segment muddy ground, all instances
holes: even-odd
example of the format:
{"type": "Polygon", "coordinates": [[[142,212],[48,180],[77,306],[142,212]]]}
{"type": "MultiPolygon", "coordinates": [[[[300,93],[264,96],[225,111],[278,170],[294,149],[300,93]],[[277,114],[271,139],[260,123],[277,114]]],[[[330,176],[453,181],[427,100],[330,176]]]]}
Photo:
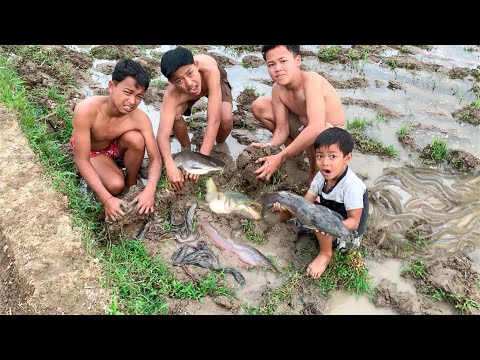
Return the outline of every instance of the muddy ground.
{"type": "MultiPolygon", "coordinates": [[[[368,53],[368,61],[383,72],[396,71],[396,80],[375,79],[375,73],[356,71],[360,62],[352,55],[365,49],[358,47],[336,49],[334,57],[303,47],[304,68],[312,70],[312,63],[329,66],[318,71],[338,89],[344,90],[342,101],[348,109],[365,109],[391,121],[388,126],[408,118],[416,131],[397,143],[400,155],[393,161],[396,167],[414,169],[427,167],[443,174],[460,174],[453,165],[461,159],[464,164],[461,174],[468,177],[465,182],[472,185],[465,189],[469,212],[452,224],[462,230],[448,245],[448,252],[434,247],[425,253],[426,275],[418,279],[412,277],[418,292],[414,295],[400,291],[388,280],[381,282],[374,290],[372,301],[377,307],[388,307],[400,314],[442,314],[451,313],[480,314],[476,306],[446,312],[443,302],[426,295],[434,291],[480,303],[478,244],[474,238],[478,228],[478,200],[478,184],[475,180],[479,169],[478,152],[472,154],[471,148],[478,150],[478,109],[467,101],[446,111],[434,104],[425,108],[448,124],[460,124],[477,139],[467,150],[459,149],[446,162],[426,164],[425,159],[431,159],[431,150],[424,139],[442,135],[460,138],[460,147],[464,144],[456,131],[434,126],[410,109],[386,104],[376,100],[375,91],[381,90],[382,94],[415,91],[409,76],[415,79],[425,73],[434,73],[440,89],[442,80],[461,79],[461,87],[470,89],[461,96],[474,100],[479,94],[479,68],[443,64],[434,47],[401,46],[372,46],[368,53]],[[416,54],[424,54],[420,61],[416,54]]],[[[15,115],[2,107],[0,113],[0,280],[0,313],[9,314],[105,313],[110,301],[110,290],[101,286],[101,270],[94,256],[85,252],[77,230],[73,228],[69,219],[68,200],[51,189],[18,127],[15,115]]],[[[137,217],[132,213],[118,224],[107,225],[112,241],[118,241],[118,234],[135,237],[148,221],[162,222],[171,211],[184,215],[193,202],[197,203],[196,224],[207,221],[221,233],[237,242],[254,246],[273,262],[278,272],[257,268],[248,268],[231,253],[218,249],[197,225],[198,235],[218,257],[221,266],[236,268],[246,280],[242,286],[230,275],[226,276],[228,286],[235,290],[236,299],[207,297],[201,301],[171,300],[168,305],[169,314],[240,314],[246,305],[263,306],[270,290],[281,287],[294,272],[301,274],[289,298],[278,305],[276,314],[324,314],[329,298],[318,289],[318,283],[303,276],[306,267],[319,250],[316,242],[310,236],[299,236],[292,225],[278,222],[273,213],[254,223],[254,231],[266,239],[262,244],[248,242],[244,230],[246,221],[234,215],[215,215],[201,197],[201,185],[190,184],[178,194],[167,190],[157,190],[155,215],[137,217]]],[[[128,55],[140,59],[153,78],[159,76],[158,61],[161,57],[162,46],[99,46],[88,49],[59,46],[42,46],[52,59],[60,60],[64,66],[60,69],[27,56],[17,58],[17,69],[30,92],[55,85],[67,96],[67,111],[71,114],[76,103],[88,93],[105,94],[105,88],[101,81],[96,81],[90,69],[105,75],[111,74],[112,66],[97,59],[116,60],[128,55]]],[[[234,92],[235,105],[233,139],[243,146],[237,157],[226,144],[216,146],[212,155],[225,160],[228,166],[223,173],[212,175],[219,189],[242,192],[253,199],[265,191],[288,190],[304,195],[306,189],[307,168],[304,157],[290,160],[282,168],[282,176],[274,178],[267,184],[258,182],[252,174],[255,164],[251,161],[262,154],[247,145],[258,140],[258,124],[250,113],[250,104],[259,94],[248,86],[242,91],[234,92]]],[[[393,162],[377,151],[358,147],[355,153],[366,157],[368,165],[352,162],[352,169],[363,177],[375,196],[371,198],[372,205],[384,209],[370,223],[361,248],[365,257],[380,261],[387,258],[406,260],[418,259],[422,252],[411,252],[404,227],[399,236],[392,235],[378,218],[399,215],[395,200],[375,185],[380,173],[393,162]]],[[[142,239],[150,255],[162,258],[178,279],[186,282],[203,276],[211,270],[190,266],[188,272],[172,263],[171,256],[180,245],[173,239],[161,239],[152,227],[142,239]]],[[[234,56],[213,46],[195,46],[196,51],[210,53],[226,67],[258,68],[264,65],[257,47],[247,48],[234,56]]],[[[199,147],[205,124],[205,102],[198,101],[191,119],[192,142],[199,147]]],[[[417,180],[426,186],[411,194],[417,197],[424,188],[428,195],[443,189],[429,174],[417,180]]],[[[164,89],[152,86],[145,97],[145,104],[160,107],[164,89]]],[[[262,75],[253,74],[250,80],[268,87],[272,85],[265,67],[262,75]]],[[[46,120],[50,131],[61,131],[62,125],[53,113],[46,120]]],[[[54,109],[57,104],[39,94],[33,97],[39,104],[54,109]]],[[[357,144],[373,135],[368,133],[354,134],[357,144]]],[[[444,189],[450,209],[457,205],[444,189]]],[[[131,199],[140,188],[134,187],[124,198],[131,199]]],[[[402,180],[412,176],[407,171],[397,176],[402,180]]],[[[5,52],[15,52],[13,46],[3,46],[5,52]]],[[[473,52],[479,52],[478,46],[473,46],[473,52]]],[[[420,224],[404,224],[415,228],[420,224]]]]}

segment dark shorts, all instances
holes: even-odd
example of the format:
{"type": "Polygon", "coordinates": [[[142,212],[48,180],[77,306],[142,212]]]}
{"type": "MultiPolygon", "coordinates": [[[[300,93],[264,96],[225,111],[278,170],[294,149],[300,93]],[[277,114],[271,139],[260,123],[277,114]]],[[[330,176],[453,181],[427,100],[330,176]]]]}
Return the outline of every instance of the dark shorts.
{"type": "MultiPolygon", "coordinates": [[[[233,101],[231,90],[231,86],[228,81],[227,76],[227,74],[225,70],[222,66],[218,65],[217,65],[220,72],[220,83],[222,99],[222,102],[229,102],[231,105],[233,101]]],[[[185,116],[190,116],[192,107],[199,99],[195,100],[191,100],[187,102],[188,106],[188,107],[183,114],[185,116]]]]}
{"type": "MultiPolygon", "coordinates": [[[[295,139],[305,127],[305,126],[300,123],[298,116],[290,111],[289,112],[288,118],[289,130],[289,136],[295,139]]],[[[326,122],[326,129],[330,128],[335,126],[328,122],[326,122]]],[[[344,129],[345,129],[345,126],[336,126],[344,129]]]]}

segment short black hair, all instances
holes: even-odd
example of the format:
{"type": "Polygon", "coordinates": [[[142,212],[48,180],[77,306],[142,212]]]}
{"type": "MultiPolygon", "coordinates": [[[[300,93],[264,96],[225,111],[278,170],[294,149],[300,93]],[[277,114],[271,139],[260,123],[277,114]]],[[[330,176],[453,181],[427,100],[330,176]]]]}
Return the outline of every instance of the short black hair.
{"type": "Polygon", "coordinates": [[[176,70],[182,66],[194,64],[194,59],[193,55],[191,51],[185,48],[179,46],[177,48],[167,51],[162,57],[160,64],[162,74],[168,79],[170,79],[170,77],[176,70]]]}
{"type": "Polygon", "coordinates": [[[112,74],[112,81],[120,82],[129,76],[135,79],[137,85],[142,86],[146,92],[147,88],[148,89],[150,81],[150,77],[140,63],[130,58],[126,58],[118,61],[116,65],[112,74]]]}
{"type": "Polygon", "coordinates": [[[352,152],[354,147],[354,139],[348,131],[338,127],[333,127],[322,131],[315,141],[314,144],[314,148],[317,149],[326,146],[328,147],[332,145],[337,144],[339,148],[345,156],[352,152]]]}
{"type": "Polygon", "coordinates": [[[300,45],[263,45],[261,50],[264,60],[266,60],[266,53],[270,50],[275,48],[279,46],[285,46],[293,55],[295,57],[300,54],[300,45]]]}

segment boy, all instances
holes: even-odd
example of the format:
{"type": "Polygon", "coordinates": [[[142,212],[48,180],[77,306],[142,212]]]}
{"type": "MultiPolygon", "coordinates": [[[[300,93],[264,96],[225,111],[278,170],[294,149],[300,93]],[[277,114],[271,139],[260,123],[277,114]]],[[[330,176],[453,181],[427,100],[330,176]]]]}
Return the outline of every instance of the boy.
{"type": "MultiPolygon", "coordinates": [[[[208,96],[207,115],[207,124],[201,147],[199,152],[205,155],[210,154],[215,141],[222,144],[231,132],[233,125],[232,102],[231,86],[228,82],[225,70],[219,66],[213,57],[202,54],[193,56],[189,50],[182,47],[178,47],[165,53],[162,57],[160,66],[163,74],[168,80],[169,84],[165,92],[160,113],[160,119],[157,137],[158,146],[164,161],[168,180],[175,190],[181,190],[184,186],[185,177],[175,165],[172,157],[169,137],[172,131],[179,141],[183,148],[190,148],[190,141],[187,130],[187,126],[183,116],[191,116],[191,108],[195,102],[204,96],[208,96]]],[[[198,182],[199,175],[185,173],[188,179],[198,182]]]]}
{"type": "Polygon", "coordinates": [[[134,199],[138,201],[136,208],[139,214],[150,213],[154,211],[154,196],[162,165],[160,156],[149,117],[141,110],[137,108],[149,86],[150,79],[141,65],[131,59],[121,59],[116,65],[112,75],[112,79],[108,84],[108,96],[93,96],[80,101],[75,108],[73,116],[73,129],[70,145],[79,173],[103,204],[106,218],[115,221],[121,218],[125,214],[120,207],[123,201],[114,196],[119,194],[124,190],[125,186],[129,187],[137,183],[137,178],[144,156],[146,147],[149,159],[148,172],[148,182],[143,191],[134,199]],[[124,158],[126,170],[126,179],[114,160],[118,158],[124,158]]]}
{"type": "MultiPolygon", "coordinates": [[[[315,279],[320,277],[327,267],[333,255],[333,248],[344,254],[351,248],[358,247],[362,236],[366,228],[368,213],[368,193],[365,185],[348,166],[352,156],[354,141],[351,135],[344,129],[334,127],[323,131],[316,139],[314,145],[316,160],[316,167],[318,171],[312,182],[310,187],[305,196],[309,202],[322,205],[342,215],[344,225],[351,231],[355,231],[351,237],[338,239],[315,230],[315,234],[320,246],[319,255],[307,266],[307,274],[315,279]],[[318,196],[321,202],[315,202],[318,196]]],[[[277,202],[273,209],[282,211],[281,218],[285,222],[291,215],[277,202]]]]}
{"type": "Polygon", "coordinates": [[[259,97],[252,103],[252,113],[265,127],[273,133],[272,140],[268,144],[252,143],[255,147],[286,145],[284,149],[278,154],[257,159],[256,162],[264,162],[255,172],[260,180],[264,178],[268,181],[281,164],[289,158],[306,151],[310,167],[310,174],[307,181],[309,186],[315,174],[315,154],[313,143],[318,135],[327,128],[336,126],[344,128],[345,124],[345,116],[339,95],[330,83],[323,77],[315,72],[301,71],[300,45],[263,45],[262,50],[263,56],[267,63],[268,71],[274,83],[272,90],[272,97],[259,97]]]}

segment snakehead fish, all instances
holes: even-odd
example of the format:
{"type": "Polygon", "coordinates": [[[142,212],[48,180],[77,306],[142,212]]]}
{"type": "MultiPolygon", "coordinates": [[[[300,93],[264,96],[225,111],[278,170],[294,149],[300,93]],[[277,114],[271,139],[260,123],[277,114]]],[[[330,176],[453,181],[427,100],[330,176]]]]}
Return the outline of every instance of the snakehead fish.
{"type": "Polygon", "coordinates": [[[181,168],[189,173],[194,174],[205,174],[212,171],[222,171],[226,164],[222,161],[213,157],[204,155],[198,152],[195,152],[188,149],[185,149],[180,152],[173,155],[174,162],[177,167],[181,168]]]}
{"type": "Polygon", "coordinates": [[[222,235],[207,221],[202,221],[201,225],[207,234],[214,243],[219,247],[233,253],[243,262],[251,266],[261,266],[276,272],[278,271],[268,258],[252,246],[236,244],[234,241],[222,235]]]}
{"type": "Polygon", "coordinates": [[[259,200],[263,206],[263,211],[277,202],[281,204],[286,209],[292,213],[303,225],[326,233],[338,237],[348,236],[350,233],[347,227],[342,223],[340,215],[324,206],[308,202],[304,197],[287,191],[280,191],[278,192],[267,193],[260,195],[259,200]]]}
{"type": "Polygon", "coordinates": [[[242,193],[230,191],[224,192],[220,192],[211,177],[206,180],[206,194],[205,198],[211,210],[217,214],[235,214],[251,220],[260,220],[262,217],[262,205],[252,200],[242,193]]]}

